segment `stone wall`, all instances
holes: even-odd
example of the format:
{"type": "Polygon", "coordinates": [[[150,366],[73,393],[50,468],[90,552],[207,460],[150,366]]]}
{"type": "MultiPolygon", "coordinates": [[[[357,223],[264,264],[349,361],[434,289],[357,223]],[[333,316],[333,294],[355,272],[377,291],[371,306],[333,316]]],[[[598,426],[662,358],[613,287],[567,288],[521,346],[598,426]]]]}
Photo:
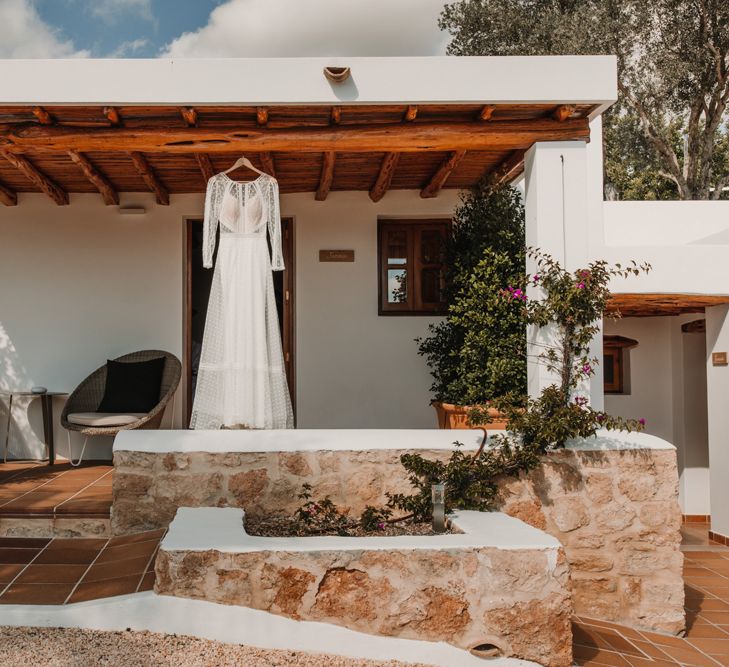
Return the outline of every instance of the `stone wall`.
{"type": "MultiPolygon", "coordinates": [[[[684,629],[682,563],[675,449],[600,450],[563,450],[545,456],[542,465],[525,478],[503,480],[499,505],[506,512],[557,537],[564,546],[572,574],[575,610],[578,614],[676,634],[684,629]]],[[[337,504],[359,514],[366,504],[383,504],[386,492],[408,491],[408,485],[398,459],[403,450],[378,450],[354,451],[258,452],[232,453],[149,453],[116,450],[113,489],[112,532],[120,534],[168,526],[179,506],[228,506],[245,508],[250,515],[266,512],[291,512],[302,502],[296,497],[305,481],[312,484],[316,496],[330,495],[337,504]]],[[[449,452],[422,450],[423,456],[447,457],[449,452]]]]}
{"type": "Polygon", "coordinates": [[[295,619],[330,623],[372,634],[430,641],[444,641],[467,650],[486,644],[496,647],[499,655],[535,661],[548,667],[569,667],[572,663],[571,602],[569,572],[563,550],[556,541],[514,519],[498,513],[486,513],[482,543],[477,535],[467,546],[459,535],[439,536],[422,548],[414,548],[410,538],[385,538],[387,549],[382,544],[383,538],[317,538],[316,549],[309,543],[313,538],[286,539],[239,537],[243,532],[242,513],[211,508],[183,510],[182,544],[173,533],[181,520],[178,515],[171,530],[172,540],[163,541],[156,562],[156,593],[256,608],[295,619]],[[492,546],[495,529],[512,536],[517,546],[492,546]],[[193,545],[184,543],[186,535],[193,535],[193,545]],[[210,514],[227,512],[221,519],[210,514]]]}

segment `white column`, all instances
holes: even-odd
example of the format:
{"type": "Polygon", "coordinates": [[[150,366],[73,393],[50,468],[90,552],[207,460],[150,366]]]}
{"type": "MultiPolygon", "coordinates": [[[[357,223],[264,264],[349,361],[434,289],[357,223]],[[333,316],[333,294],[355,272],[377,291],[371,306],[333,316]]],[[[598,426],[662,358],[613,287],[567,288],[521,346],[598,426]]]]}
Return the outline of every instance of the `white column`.
{"type": "MultiPolygon", "coordinates": [[[[527,152],[525,162],[526,245],[537,248],[549,254],[568,270],[573,270],[586,266],[590,260],[590,229],[600,227],[596,216],[602,215],[601,169],[597,169],[584,141],[535,143],[527,152]],[[599,188],[594,181],[599,178],[599,188]],[[593,201],[598,196],[600,201],[593,201]]],[[[532,327],[528,333],[528,387],[530,396],[535,397],[548,385],[559,381],[536,357],[549,345],[554,345],[554,330],[547,326],[539,331],[532,327]]],[[[598,374],[579,392],[590,397],[591,404],[599,410],[603,407],[602,374],[598,365],[598,374]]],[[[592,355],[602,360],[602,333],[593,340],[592,355]]],[[[532,289],[529,297],[539,298],[539,290],[532,289]]],[[[534,267],[528,265],[527,270],[533,274],[534,267]]],[[[600,141],[599,127],[596,140],[600,141]]]]}
{"type": "Polygon", "coordinates": [[[729,354],[729,305],[721,305],[706,308],[707,399],[711,523],[713,531],[725,536],[729,536],[729,485],[727,478],[729,471],[729,366],[714,366],[712,360],[712,352],[724,352],[729,354]]]}

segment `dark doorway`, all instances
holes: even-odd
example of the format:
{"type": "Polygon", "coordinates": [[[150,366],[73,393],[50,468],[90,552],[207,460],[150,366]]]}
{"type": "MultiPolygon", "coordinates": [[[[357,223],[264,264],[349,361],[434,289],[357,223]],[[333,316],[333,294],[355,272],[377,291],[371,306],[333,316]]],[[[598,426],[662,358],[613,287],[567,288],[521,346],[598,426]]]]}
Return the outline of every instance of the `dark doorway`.
{"type": "MultiPolygon", "coordinates": [[[[212,282],[213,270],[204,268],[202,264],[202,241],[203,225],[200,219],[188,219],[186,226],[184,303],[184,370],[186,382],[186,424],[189,424],[192,408],[196,375],[203,337],[209,297],[212,282]]],[[[295,414],[294,341],[294,276],[295,266],[293,228],[293,220],[285,217],[282,221],[282,248],[286,270],[272,273],[282,339],[283,352],[288,383],[295,414]]],[[[217,242],[214,263],[217,258],[217,242]]]]}

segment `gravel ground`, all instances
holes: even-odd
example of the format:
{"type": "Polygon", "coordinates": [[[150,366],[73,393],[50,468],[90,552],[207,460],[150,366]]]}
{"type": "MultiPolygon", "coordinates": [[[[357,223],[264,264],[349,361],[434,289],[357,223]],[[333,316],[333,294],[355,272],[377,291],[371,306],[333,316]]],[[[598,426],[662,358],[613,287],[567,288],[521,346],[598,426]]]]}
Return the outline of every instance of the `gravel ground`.
{"type": "Polygon", "coordinates": [[[0,627],[0,664],[4,667],[242,667],[406,667],[428,667],[422,664],[342,658],[330,655],[278,650],[266,650],[182,636],[132,631],[114,632],[56,628],[28,628],[0,627]]]}

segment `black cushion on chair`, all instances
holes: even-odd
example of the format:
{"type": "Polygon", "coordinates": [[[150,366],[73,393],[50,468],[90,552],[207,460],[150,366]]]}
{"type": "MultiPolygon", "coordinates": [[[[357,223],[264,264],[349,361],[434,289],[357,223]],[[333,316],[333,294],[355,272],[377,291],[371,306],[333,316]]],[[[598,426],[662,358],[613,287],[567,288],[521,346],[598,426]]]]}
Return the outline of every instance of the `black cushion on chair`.
{"type": "Polygon", "coordinates": [[[108,360],[106,365],[107,371],[104,395],[98,408],[97,412],[116,413],[129,412],[144,413],[149,412],[158,404],[160,397],[160,391],[165,362],[165,357],[138,362],[124,362],[108,360]]]}

